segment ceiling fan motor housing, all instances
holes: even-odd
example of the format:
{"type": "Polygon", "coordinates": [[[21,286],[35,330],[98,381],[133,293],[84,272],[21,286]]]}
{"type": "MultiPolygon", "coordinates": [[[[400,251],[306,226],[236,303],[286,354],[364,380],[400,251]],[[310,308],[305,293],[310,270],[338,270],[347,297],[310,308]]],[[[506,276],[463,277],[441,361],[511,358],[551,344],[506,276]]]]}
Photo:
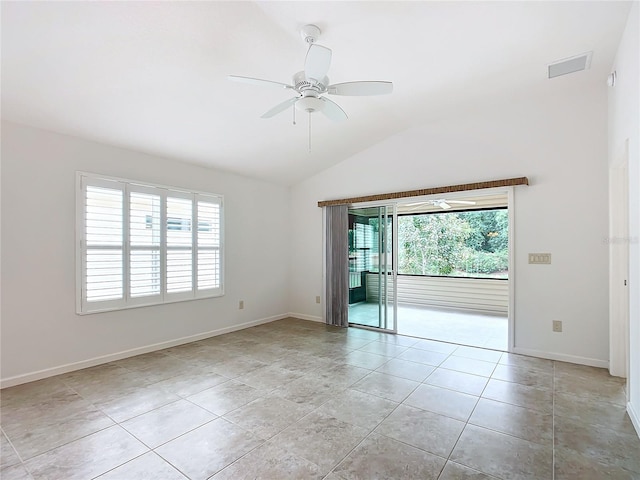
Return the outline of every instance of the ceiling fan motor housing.
{"type": "Polygon", "coordinates": [[[313,90],[320,94],[327,92],[327,87],[329,84],[329,79],[326,75],[324,78],[317,82],[312,83],[307,79],[304,71],[300,71],[293,76],[293,82],[294,88],[297,92],[302,93],[307,90],[313,90]]]}

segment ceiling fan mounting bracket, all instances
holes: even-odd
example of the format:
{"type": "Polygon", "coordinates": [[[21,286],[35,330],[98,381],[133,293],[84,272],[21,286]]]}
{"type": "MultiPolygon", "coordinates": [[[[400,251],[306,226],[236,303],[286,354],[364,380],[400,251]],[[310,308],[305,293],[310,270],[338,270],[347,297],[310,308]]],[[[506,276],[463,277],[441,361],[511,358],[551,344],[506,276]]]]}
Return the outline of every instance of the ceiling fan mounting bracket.
{"type": "Polygon", "coordinates": [[[309,24],[302,27],[300,31],[301,36],[306,43],[311,44],[315,43],[320,36],[321,32],[320,28],[313,24],[309,24]]]}

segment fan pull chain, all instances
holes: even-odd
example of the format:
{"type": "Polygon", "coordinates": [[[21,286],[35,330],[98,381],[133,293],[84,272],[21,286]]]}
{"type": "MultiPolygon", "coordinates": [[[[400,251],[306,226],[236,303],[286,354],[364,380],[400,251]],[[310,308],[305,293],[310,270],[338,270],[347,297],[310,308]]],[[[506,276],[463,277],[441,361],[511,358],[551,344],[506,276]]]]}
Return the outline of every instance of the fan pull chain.
{"type": "Polygon", "coordinates": [[[311,151],[311,137],[312,127],[311,123],[312,113],[310,109],[309,112],[309,129],[308,148],[308,152],[310,155],[311,151]]]}
{"type": "Polygon", "coordinates": [[[293,112],[293,124],[295,127],[296,123],[296,109],[294,105],[293,112]]]}

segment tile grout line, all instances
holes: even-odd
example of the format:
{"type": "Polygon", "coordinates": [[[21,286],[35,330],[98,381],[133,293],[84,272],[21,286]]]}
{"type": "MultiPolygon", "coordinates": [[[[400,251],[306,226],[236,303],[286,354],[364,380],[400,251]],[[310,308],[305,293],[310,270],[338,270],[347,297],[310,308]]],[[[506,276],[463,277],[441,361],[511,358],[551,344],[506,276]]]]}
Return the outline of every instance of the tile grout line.
{"type": "MultiPolygon", "coordinates": [[[[138,455],[125,462],[115,466],[112,468],[97,475],[93,477],[91,477],[91,480],[95,480],[100,478],[102,476],[120,467],[138,459],[144,455],[145,455],[154,451],[150,449],[149,450],[138,455]]],[[[133,437],[136,438],[137,440],[137,437],[133,437]]]]}
{"type": "MultiPolygon", "coordinates": [[[[205,478],[210,479],[219,473],[235,464],[247,456],[251,453],[267,444],[271,439],[278,435],[277,434],[266,440],[258,437],[252,432],[237,424],[227,419],[223,419],[244,430],[263,441],[263,442],[248,451],[244,454],[227,465],[205,478]]],[[[177,469],[177,468],[166,459],[160,455],[166,461],[177,469]]],[[[183,471],[179,470],[182,473],[188,478],[190,478],[183,471]]],[[[217,418],[223,418],[221,416],[217,418]]]]}
{"type": "MultiPolygon", "coordinates": [[[[250,450],[243,455],[239,457],[232,462],[211,475],[211,476],[206,478],[209,479],[226,469],[230,467],[235,464],[248,455],[252,452],[265,445],[280,434],[294,425],[300,422],[310,415],[315,412],[332,399],[329,399],[319,405],[309,412],[304,415],[294,422],[284,428],[266,440],[260,437],[259,437],[263,442],[250,450]]],[[[248,403],[227,412],[223,415],[220,415],[216,418],[221,418],[231,423],[257,437],[253,432],[238,424],[224,417],[228,413],[230,413],[246,406],[248,403]]],[[[301,455],[296,455],[305,460],[313,465],[315,465],[319,468],[321,467],[307,458],[301,455]]],[[[310,373],[316,372],[315,370],[305,373],[301,378],[310,373]]],[[[267,394],[272,392],[278,388],[268,391],[267,394]]],[[[333,471],[332,469],[327,475],[333,471]]],[[[204,410],[211,411],[206,409],[204,410]]],[[[239,382],[242,383],[244,382],[239,382]]],[[[348,388],[350,387],[345,387],[348,388]]],[[[193,404],[196,405],[198,404],[193,404]]]]}
{"type": "Polygon", "coordinates": [[[141,443],[151,451],[155,452],[159,455],[155,450],[173,441],[186,435],[191,432],[212,422],[218,419],[223,417],[217,415],[216,418],[209,420],[204,423],[193,428],[175,437],[165,441],[162,443],[154,447],[152,447],[146,443],[132,432],[128,431],[125,426],[120,425],[123,429],[141,443]]]}
{"type": "MultiPolygon", "coordinates": [[[[470,420],[477,407],[482,396],[488,385],[489,381],[491,378],[490,376],[489,379],[478,396],[478,398],[475,404],[466,421],[464,426],[454,444],[447,458],[447,462],[452,461],[451,457],[463,434],[469,424],[469,420],[470,420]]],[[[503,357],[502,356],[498,359],[491,374],[492,376],[499,363],[499,360],[503,357]]],[[[467,466],[467,467],[471,468],[475,470],[475,468],[467,466]]]]}
{"type": "MultiPolygon", "coordinates": [[[[146,412],[141,413],[125,420],[119,422],[89,399],[82,395],[65,381],[60,381],[70,390],[88,403],[112,421],[113,424],[64,443],[30,458],[35,458],[40,455],[44,454],[100,432],[115,426],[119,427],[138,441],[149,450],[125,462],[118,465],[107,471],[103,472],[94,478],[97,478],[150,452],[152,452],[157,455],[178,471],[186,476],[186,473],[181,470],[167,459],[154,450],[201,427],[223,416],[218,415],[186,398],[176,394],[179,398],[171,402],[154,408],[146,412]],[[195,406],[199,407],[215,416],[216,417],[201,425],[179,435],[179,436],[167,441],[162,444],[152,448],[122,425],[122,423],[141,416],[180,401],[184,400],[195,406]]],[[[26,466],[25,462],[14,448],[25,469],[31,476],[31,472],[26,466]]],[[[229,382],[234,379],[229,379],[221,384],[229,382]]],[[[144,385],[149,386],[154,384],[144,385]]]]}
{"type": "MultiPolygon", "coordinates": [[[[420,382],[403,400],[402,402],[398,402],[398,404],[372,429],[367,433],[362,440],[355,445],[349,452],[334,465],[327,474],[327,476],[334,472],[336,467],[337,467],[353,452],[373,433],[374,433],[380,425],[384,421],[403,404],[404,400],[410,396],[421,384],[420,382]]],[[[380,398],[384,398],[371,394],[369,394],[380,398]]],[[[377,434],[387,437],[385,438],[391,438],[381,434],[377,434]]],[[[360,393],[366,393],[365,391],[360,393]]],[[[343,423],[348,423],[347,421],[343,423]]],[[[416,446],[412,448],[417,448],[416,446]]],[[[336,420],[343,421],[338,419],[336,420]]],[[[354,384],[356,383],[358,382],[354,382],[354,384]]],[[[395,358],[397,357],[392,357],[395,358]]],[[[346,387],[349,388],[351,387],[346,387]]],[[[385,399],[388,400],[390,399],[385,399]]],[[[394,440],[396,439],[391,439],[394,440]]],[[[405,442],[400,442],[403,443],[405,442]]],[[[429,453],[431,452],[426,452],[429,453]]]]}
{"type": "Polygon", "coordinates": [[[100,428],[93,432],[85,434],[56,446],[23,460],[22,457],[15,448],[6,433],[5,436],[9,441],[20,459],[25,469],[31,477],[31,471],[27,468],[26,463],[31,460],[52,451],[70,444],[74,442],[88,437],[113,427],[116,426],[120,426],[118,422],[108,415],[91,401],[83,396],[79,393],[62,379],[60,379],[61,384],[90,405],[106,417],[114,423],[114,424],[100,428]]]}
{"type": "MultiPolygon", "coordinates": [[[[359,442],[341,459],[332,467],[325,477],[335,472],[335,468],[339,466],[344,460],[364,442],[371,434],[375,432],[380,425],[402,405],[404,404],[403,402],[421,385],[423,385],[424,379],[423,382],[417,382],[418,384],[410,393],[406,395],[404,399],[395,406],[374,428],[370,430],[368,434],[359,442]]],[[[390,400],[368,392],[360,392],[370,395],[387,400],[390,400]]],[[[414,446],[407,444],[403,442],[399,442],[408,445],[414,448],[418,448],[418,449],[430,454],[435,455],[435,454],[426,451],[414,446]]],[[[361,379],[348,386],[345,390],[349,389],[356,383],[363,379],[361,379]]],[[[390,361],[399,357],[395,356],[390,358],[385,364],[390,362],[390,361]]],[[[395,441],[399,441],[397,440],[382,434],[378,434],[395,441]]],[[[372,371],[368,374],[363,377],[364,378],[370,374],[370,373],[377,372],[377,369],[372,371]]],[[[435,369],[429,373],[425,379],[429,377],[435,369]]],[[[329,401],[323,403],[318,409],[323,405],[329,402],[331,400],[327,400],[329,401]]],[[[336,475],[340,475],[337,472],[336,475]]],[[[381,371],[377,373],[382,373],[381,371]]],[[[401,378],[400,376],[396,378],[401,378]]],[[[348,423],[347,421],[343,423],[348,423]]],[[[355,389],[353,390],[360,391],[355,389]]],[[[336,420],[343,421],[338,419],[336,420]]],[[[445,463],[446,466],[446,460],[445,463]]],[[[418,362],[413,362],[416,363],[418,362]]],[[[425,364],[420,364],[423,365],[425,364]]],[[[406,379],[409,380],[411,379],[406,379]]],[[[442,458],[444,457],[439,457],[442,458]]],[[[439,474],[440,475],[441,471],[439,474]]]]}
{"type": "MultiPolygon", "coordinates": [[[[430,377],[435,371],[439,366],[428,365],[424,364],[419,365],[425,365],[430,367],[434,367],[434,370],[428,374],[422,382],[416,382],[417,384],[404,398],[401,402],[396,402],[398,403],[371,431],[359,442],[342,458],[337,462],[335,466],[331,468],[331,470],[327,474],[335,473],[335,468],[337,467],[353,452],[368,438],[377,430],[381,423],[385,420],[397,410],[410,395],[422,385],[424,385],[424,381],[430,377]]],[[[444,459],[445,458],[438,455],[427,451],[406,443],[397,440],[382,434],[377,434],[398,442],[419,450],[421,450],[427,453],[444,459]]],[[[360,392],[370,395],[386,400],[390,400],[388,398],[368,392],[360,392]]],[[[330,401],[330,399],[318,406],[314,411],[310,412],[311,413],[320,409],[324,405],[330,401]]],[[[382,365],[385,365],[394,359],[397,359],[399,354],[389,358],[389,360],[382,365]]],[[[452,356],[456,349],[447,354],[443,362],[448,358],[452,356]]],[[[345,389],[345,391],[351,388],[362,379],[361,379],[348,386],[345,389]]],[[[376,369],[369,372],[364,378],[374,372],[381,373],[385,374],[382,372],[377,372],[377,369],[376,369]]],[[[449,459],[445,459],[445,463],[443,466],[443,470],[446,463],[449,459]]],[[[406,347],[404,351],[411,347],[406,347]]],[[[438,476],[442,473],[441,469],[438,476]]],[[[366,353],[372,353],[371,351],[366,353]]],[[[419,363],[418,361],[413,363],[419,363]]],[[[437,353],[442,353],[440,352],[434,352],[437,353]]],[[[410,378],[406,380],[411,380],[410,378]]],[[[354,389],[356,391],[360,390],[354,389]]],[[[344,423],[349,423],[348,421],[344,423]]],[[[306,457],[305,459],[309,461],[306,457]]],[[[358,351],[359,349],[354,350],[358,351]]],[[[338,419],[336,420],[343,421],[338,419]]]]}
{"type": "MultiPolygon", "coordinates": [[[[424,383],[438,368],[441,368],[440,365],[449,358],[454,355],[457,348],[452,351],[446,355],[445,359],[437,366],[429,365],[426,366],[433,366],[434,370],[428,374],[426,378],[422,382],[418,382],[418,384],[391,412],[382,419],[374,429],[369,432],[369,434],[350,451],[330,470],[329,474],[333,473],[336,467],[338,466],[369,437],[373,433],[376,431],[381,424],[385,420],[402,405],[405,405],[404,401],[422,385],[429,385],[424,383]]],[[[443,458],[445,462],[442,468],[438,474],[439,478],[450,459],[452,453],[467,425],[468,425],[468,421],[478,404],[481,397],[479,396],[474,406],[474,408],[470,414],[466,422],[449,454],[446,458],[436,454],[432,452],[429,452],[420,448],[387,436],[383,434],[378,434],[385,437],[398,442],[409,446],[413,448],[416,448],[436,457],[443,458]]],[[[498,362],[496,362],[492,371],[492,375],[498,364],[498,362]]],[[[367,393],[380,398],[385,398],[366,392],[362,393],[367,393]]],[[[398,358],[397,356],[392,358],[388,361],[391,361],[391,359],[398,358]]],[[[444,416],[448,418],[452,418],[445,415],[444,416]]],[[[446,389],[452,391],[456,390],[446,389]]],[[[417,408],[416,406],[411,408],[417,408]]],[[[440,352],[434,352],[437,353],[442,353],[440,352]]],[[[483,392],[486,387],[485,385],[483,392]]],[[[418,363],[417,361],[413,363],[418,363]]],[[[422,408],[418,410],[423,410],[422,408]]],[[[435,413],[434,411],[430,413],[435,413]]]]}
{"type": "MultiPolygon", "coordinates": [[[[241,456],[221,469],[215,472],[210,476],[206,478],[209,479],[226,469],[229,468],[254,451],[261,447],[265,445],[273,439],[294,425],[300,422],[305,418],[317,410],[323,405],[330,401],[330,399],[327,400],[294,422],[284,428],[280,431],[273,435],[269,438],[265,440],[264,438],[258,437],[253,432],[234,422],[224,417],[228,413],[230,413],[244,407],[250,403],[245,404],[229,411],[222,415],[217,416],[217,417],[229,422],[246,431],[252,435],[262,440],[262,443],[251,449],[241,456]]],[[[303,456],[299,457],[303,459],[316,466],[320,468],[318,465],[303,456]]],[[[313,370],[309,372],[305,372],[300,378],[302,378],[306,375],[315,372],[315,370],[319,370],[319,368],[313,370]]],[[[275,388],[265,393],[267,395],[279,388],[275,388]]],[[[204,409],[215,415],[217,415],[206,408],[204,409]]],[[[175,466],[162,457],[162,458],[176,468],[175,466]]],[[[238,380],[242,384],[246,385],[245,383],[238,380]]],[[[197,406],[200,406],[192,402],[190,402],[197,406]]],[[[266,398],[264,395],[262,398],[266,398]]]]}
{"type": "MultiPolygon", "coordinates": [[[[400,402],[394,407],[382,418],[378,424],[371,429],[365,429],[370,431],[364,435],[364,438],[353,447],[327,474],[323,473],[324,476],[327,476],[333,474],[337,476],[342,476],[334,471],[349,455],[352,455],[353,451],[360,447],[364,441],[371,438],[373,434],[380,435],[386,438],[392,438],[377,432],[380,426],[389,417],[396,411],[400,405],[407,405],[403,402],[411,395],[422,385],[429,385],[425,383],[435,371],[441,368],[444,369],[443,367],[437,366],[432,366],[418,362],[413,362],[409,360],[405,360],[405,361],[418,364],[424,367],[430,367],[434,369],[421,381],[417,381],[417,385],[411,391],[408,395],[404,396],[404,399],[400,402]]],[[[102,431],[110,428],[113,426],[117,425],[121,427],[123,431],[127,432],[128,434],[137,439],[137,437],[127,430],[123,425],[123,424],[132,419],[137,418],[145,414],[162,408],[166,406],[171,405],[177,402],[182,399],[188,402],[201,408],[206,411],[210,411],[205,408],[199,405],[194,403],[186,398],[180,395],[176,394],[178,398],[166,404],[158,406],[154,408],[148,412],[144,412],[136,415],[121,422],[115,421],[111,416],[106,414],[102,409],[98,407],[91,401],[81,395],[64,380],[60,379],[60,382],[64,385],[72,392],[76,394],[81,398],[85,400],[88,404],[98,411],[104,414],[105,416],[113,421],[113,425],[99,429],[94,432],[84,435],[77,439],[72,440],[62,445],[53,448],[48,450],[49,451],[54,450],[68,444],[81,439],[102,431]]],[[[556,399],[560,399],[563,397],[557,397],[557,394],[563,395],[563,392],[558,392],[558,388],[563,385],[558,386],[557,383],[558,378],[557,377],[558,373],[563,373],[559,367],[563,365],[558,362],[553,362],[551,371],[552,375],[551,393],[552,399],[551,405],[552,409],[551,415],[552,419],[552,471],[551,478],[555,480],[556,476],[555,468],[556,462],[556,450],[555,433],[557,426],[557,421],[563,417],[556,418],[555,405],[556,399]]],[[[487,390],[489,381],[492,381],[492,376],[489,376],[487,382],[478,396],[473,408],[466,421],[465,421],[460,434],[457,438],[447,458],[445,459],[441,456],[420,448],[404,442],[393,439],[391,439],[397,441],[400,443],[425,452],[445,460],[445,467],[447,462],[451,461],[452,454],[457,447],[462,436],[469,425],[476,425],[470,422],[470,420],[479,406],[479,400],[485,398],[483,395],[486,390],[487,390]]],[[[312,406],[312,410],[307,414],[289,426],[284,428],[274,435],[265,441],[264,438],[256,436],[261,442],[255,447],[247,452],[241,457],[230,463],[226,465],[219,470],[213,473],[212,476],[216,475],[220,472],[233,465],[239,460],[250,454],[252,452],[270,442],[272,438],[276,437],[280,433],[293,425],[297,423],[302,419],[315,412],[318,412],[320,408],[328,403],[331,399],[331,397],[317,406],[312,406]]],[[[161,458],[169,464],[173,468],[182,473],[178,468],[170,462],[165,459],[156,452],[155,449],[148,449],[147,452],[142,453],[134,458],[121,463],[117,466],[108,470],[109,472],[123,465],[125,465],[152,451],[159,458],[161,458]]],[[[375,369],[368,372],[365,376],[369,375],[373,372],[375,372],[399,378],[404,378],[402,377],[398,377],[397,375],[379,371],[378,369],[381,368],[392,360],[397,358],[397,356],[393,357],[388,357],[388,360],[382,365],[375,369]]],[[[218,418],[222,418],[227,421],[236,424],[230,420],[226,419],[223,415],[218,415],[212,412],[211,413],[216,417],[208,421],[198,427],[195,427],[187,432],[183,433],[175,438],[180,438],[180,437],[189,433],[194,430],[211,422],[218,418]]],[[[351,387],[362,379],[359,379],[349,385],[345,387],[341,385],[340,392],[352,390],[357,391],[351,387]]],[[[20,455],[16,450],[15,452],[19,461],[22,462],[22,465],[29,474],[30,475],[29,471],[24,464],[24,461],[20,455]]],[[[501,365],[500,362],[502,360],[498,360],[494,365],[491,375],[495,374],[497,367],[501,365]]],[[[455,350],[447,354],[444,361],[439,364],[441,365],[446,359],[451,357],[456,356],[456,350],[455,350]]],[[[320,347],[314,355],[315,357],[323,355],[324,349],[320,347]]],[[[125,370],[128,370],[135,373],[144,373],[132,369],[129,367],[120,366],[125,370]]],[[[375,397],[384,398],[382,399],[389,400],[387,398],[374,394],[367,392],[362,392],[375,397]]],[[[265,390],[258,388],[257,390],[261,391],[262,398],[267,395],[266,390],[265,390]]],[[[9,443],[15,451],[15,448],[2,428],[2,433],[6,436],[9,443]]],[[[251,434],[253,431],[238,425],[240,429],[247,431],[251,434]]],[[[462,358],[469,358],[476,361],[487,361],[482,359],[476,358],[466,357],[462,358]]],[[[402,352],[398,353],[398,355],[402,354],[406,349],[415,347],[402,346],[406,348],[402,352]]],[[[312,462],[303,457],[299,457],[305,459],[312,465],[316,465],[315,462],[312,462]]],[[[159,448],[172,440],[169,440],[155,448],[159,448]]],[[[147,386],[155,385],[155,383],[159,383],[165,380],[161,380],[148,385],[147,386]]],[[[476,375],[476,374],[462,371],[464,372],[460,372],[469,375],[476,375]]],[[[438,475],[442,477],[442,472],[444,471],[444,466],[438,475]]],[[[456,391],[447,387],[438,387],[449,390],[456,391]]],[[[107,471],[101,473],[96,478],[106,474],[107,471]]],[[[233,379],[238,382],[247,385],[244,382],[236,379],[233,379]]],[[[504,432],[500,432],[497,430],[493,430],[502,434],[509,435],[504,432]]],[[[503,353],[500,358],[504,358],[504,355],[508,355],[508,353],[503,353]]],[[[515,404],[511,404],[522,408],[528,408],[515,404]]],[[[360,349],[349,349],[349,351],[357,351],[360,349]]],[[[265,363],[261,361],[249,356],[251,358],[259,362],[265,363]]],[[[520,385],[529,386],[525,384],[521,384],[518,382],[513,382],[520,385]]],[[[368,344],[376,342],[376,340],[371,340],[368,344]]],[[[238,352],[236,354],[245,357],[247,357],[238,352]]],[[[494,379],[501,382],[505,382],[505,380],[494,379]]],[[[224,383],[226,383],[232,379],[228,378],[224,383]]],[[[531,388],[536,388],[538,387],[532,384],[531,388]]],[[[610,426],[602,426],[602,428],[610,428],[610,426]]],[[[524,366],[522,366],[522,370],[528,369],[524,366]]],[[[313,373],[311,372],[305,372],[305,375],[313,373]]],[[[30,458],[34,458],[42,454],[39,454],[30,458]]],[[[510,435],[515,437],[516,438],[521,438],[515,435],[510,435]]],[[[168,391],[174,392],[170,387],[168,391]]],[[[140,441],[143,445],[147,446],[144,442],[140,441]]],[[[172,378],[180,376],[178,375],[174,375],[172,378]]],[[[616,429],[612,428],[610,429],[616,432],[616,429]]],[[[473,470],[477,470],[477,468],[471,467],[473,470]]],[[[502,402],[501,400],[493,400],[497,402],[499,401],[502,402]]],[[[510,404],[510,402],[503,402],[503,403],[510,404]]],[[[213,386],[208,388],[213,388],[218,385],[213,386]]],[[[248,386],[252,388],[256,388],[250,385],[248,386]]],[[[268,364],[274,362],[265,362],[268,364]]],[[[477,376],[484,377],[483,375],[479,375],[477,376]]],[[[573,393],[569,393],[566,395],[570,395],[573,393]]],[[[309,333],[307,332],[303,332],[304,334],[309,333]]],[[[364,352],[367,353],[374,353],[372,352],[364,352]]],[[[236,410],[243,407],[238,407],[236,410]]],[[[354,366],[357,368],[362,368],[360,367],[354,366]]],[[[562,380],[562,374],[561,376],[560,380],[562,380]]],[[[490,431],[494,429],[489,428],[490,431]]],[[[386,343],[392,343],[390,342],[383,342],[386,343]]],[[[433,351],[432,349],[427,351],[433,351]]],[[[439,353],[438,351],[433,353],[439,353]]],[[[408,380],[414,380],[410,378],[408,380]]],[[[333,392],[332,395],[336,395],[333,392]]],[[[208,389],[205,388],[203,391],[208,389]]],[[[352,423],[350,422],[344,422],[347,423],[352,423]]],[[[166,354],[169,356],[171,354],[166,354]]],[[[516,370],[518,369],[516,366],[516,370]]],[[[317,371],[317,369],[313,371],[317,371]]],[[[237,376],[239,377],[243,375],[237,376]]]]}
{"type": "MultiPolygon", "coordinates": [[[[233,465],[252,452],[257,449],[265,445],[273,439],[296,424],[300,422],[313,413],[316,412],[326,404],[331,401],[330,396],[328,399],[320,404],[297,420],[284,428],[280,431],[275,434],[268,439],[265,440],[260,437],[260,440],[264,440],[261,444],[252,449],[217,472],[214,473],[210,478],[215,475],[221,471],[226,469],[233,465]]],[[[256,435],[250,431],[232,421],[225,418],[224,419],[222,415],[217,418],[222,418],[227,421],[236,425],[240,428],[247,431],[253,435],[256,435]]],[[[351,451],[333,467],[331,469],[327,474],[328,475],[333,472],[336,466],[346,458],[351,452],[351,451]]],[[[320,468],[316,463],[301,455],[296,454],[296,455],[314,465],[320,468]]],[[[362,379],[358,379],[350,385],[344,388],[343,391],[345,391],[351,387],[354,384],[362,379]]],[[[362,441],[358,443],[354,449],[363,442],[373,430],[364,437],[362,441]]],[[[231,412],[239,409],[249,404],[247,404],[232,410],[226,413],[231,413],[231,412]]],[[[371,373],[372,373],[376,370],[372,370],[363,377],[364,378],[371,373]]],[[[343,364],[345,365],[354,367],[353,365],[343,364]]],[[[315,370],[311,372],[307,372],[307,374],[315,372],[315,370]]],[[[353,424],[347,422],[343,422],[351,425],[353,424]]],[[[270,393],[278,388],[268,392],[270,393]]],[[[337,419],[335,419],[342,422],[344,421],[337,419]]],[[[306,374],[300,377],[300,378],[304,377],[306,374]]],[[[359,368],[365,368],[363,367],[356,367],[359,368]]],[[[358,427],[357,425],[353,425],[354,426],[358,427]]]]}
{"type": "Polygon", "coordinates": [[[15,447],[9,437],[4,431],[4,429],[0,424],[0,434],[3,435],[13,450],[17,457],[19,461],[20,462],[13,464],[15,465],[8,465],[11,466],[17,465],[19,464],[23,466],[30,476],[32,474],[26,466],[25,461],[15,447]]]}

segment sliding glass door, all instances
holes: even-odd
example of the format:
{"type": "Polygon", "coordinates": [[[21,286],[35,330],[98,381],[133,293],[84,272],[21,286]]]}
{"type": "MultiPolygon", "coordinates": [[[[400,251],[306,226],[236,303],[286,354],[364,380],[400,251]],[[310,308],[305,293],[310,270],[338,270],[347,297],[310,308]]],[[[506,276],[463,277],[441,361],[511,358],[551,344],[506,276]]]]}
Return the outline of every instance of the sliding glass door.
{"type": "Polygon", "coordinates": [[[397,228],[394,204],[370,207],[349,208],[348,214],[349,220],[349,325],[395,332],[397,308],[395,301],[396,295],[396,282],[394,236],[397,228]]]}

